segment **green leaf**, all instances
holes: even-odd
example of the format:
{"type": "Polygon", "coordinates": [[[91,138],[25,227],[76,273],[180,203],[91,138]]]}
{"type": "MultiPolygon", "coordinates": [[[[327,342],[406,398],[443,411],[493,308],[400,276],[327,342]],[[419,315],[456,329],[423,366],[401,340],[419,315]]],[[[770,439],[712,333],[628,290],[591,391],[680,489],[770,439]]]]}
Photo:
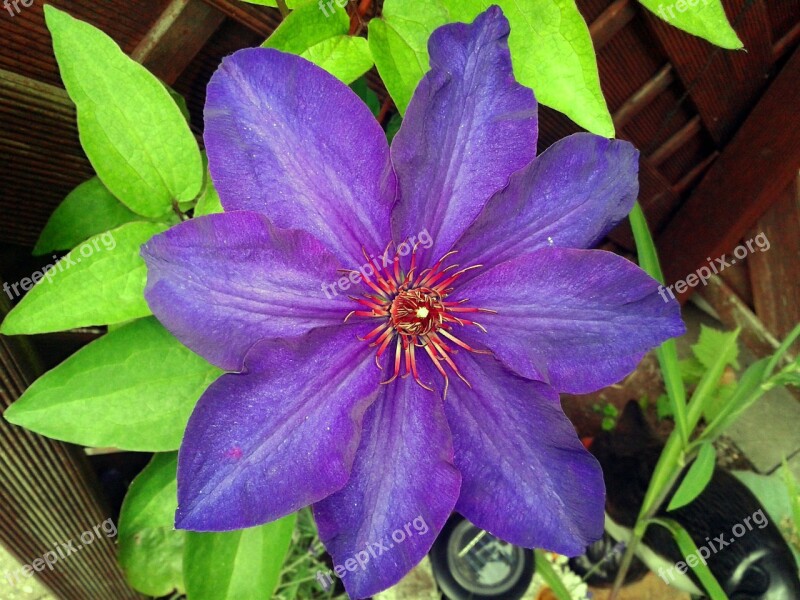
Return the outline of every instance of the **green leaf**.
{"type": "Polygon", "coordinates": [[[132,222],[91,238],[67,254],[45,273],[33,273],[32,280],[38,282],[31,290],[29,278],[22,279],[19,286],[30,290],[8,314],[0,327],[0,333],[7,335],[41,333],[94,325],[116,323],[152,314],[143,296],[146,279],[146,267],[139,253],[141,245],[154,235],[168,229],[166,224],[143,222],[132,222]]]}
{"type": "Polygon", "coordinates": [[[729,344],[731,333],[711,328],[701,324],[701,329],[698,342],[691,346],[692,352],[697,359],[706,369],[710,368],[719,358],[720,353],[724,353],[723,357],[724,365],[730,365],[736,369],[739,370],[738,355],[738,346],[729,344]]]}
{"type": "Polygon", "coordinates": [[[360,77],[350,85],[351,89],[359,96],[370,109],[373,115],[377,116],[380,111],[380,102],[377,94],[369,87],[365,77],[360,77]]]}
{"type": "Polygon", "coordinates": [[[439,0],[431,0],[425,3],[424,11],[420,9],[419,3],[415,0],[386,0],[381,18],[370,20],[368,30],[369,44],[377,69],[399,112],[404,114],[415,88],[429,68],[429,57],[427,47],[428,38],[436,28],[448,22],[448,13],[439,0]]]}
{"type": "Polygon", "coordinates": [[[681,525],[670,519],[663,519],[659,518],[651,521],[669,530],[677,543],[682,554],[686,560],[686,564],[690,567],[697,576],[704,588],[706,593],[711,600],[728,600],[728,597],[722,589],[705,562],[700,557],[698,549],[695,543],[691,537],[681,525]],[[694,557],[693,561],[690,557],[694,557]]]}
{"type": "Polygon", "coordinates": [[[661,394],[658,398],[656,403],[657,415],[660,421],[668,417],[674,417],[673,409],[668,394],[661,394]]]}
{"type": "MultiPolygon", "coordinates": [[[[738,327],[734,332],[715,332],[714,337],[719,339],[714,343],[716,350],[716,355],[707,357],[708,361],[707,369],[694,391],[688,406],[688,423],[690,430],[694,429],[707,406],[714,398],[720,385],[720,381],[725,369],[735,357],[738,351],[736,347],[739,331],[738,327]]],[[[701,338],[704,336],[701,331],[701,338]]]]}
{"type": "Polygon", "coordinates": [[[572,600],[572,596],[562,580],[542,550],[534,549],[535,571],[550,588],[558,600],[572,600]]]}
{"type": "Polygon", "coordinates": [[[670,502],[667,510],[672,511],[687,505],[700,495],[710,481],[714,471],[716,460],[716,452],[711,442],[704,442],[700,447],[698,455],[689,468],[681,483],[670,502]]]}
{"type": "Polygon", "coordinates": [[[371,68],[373,64],[367,41],[362,38],[348,36],[350,20],[345,10],[334,3],[332,9],[324,12],[316,2],[299,7],[290,13],[269,38],[264,42],[263,46],[299,55],[319,66],[346,83],[351,83],[371,68]]]}
{"type": "Polygon", "coordinates": [[[368,43],[364,38],[341,35],[323,41],[302,52],[301,56],[324,69],[348,85],[368,71],[373,65],[373,60],[368,43]]]}
{"type": "Polygon", "coordinates": [[[173,201],[188,201],[196,196],[202,184],[202,173],[199,149],[183,115],[162,83],[143,67],[125,55],[114,41],[101,31],[49,5],[45,5],[46,22],[52,34],[55,53],[63,82],[77,109],[79,134],[83,148],[99,177],[112,193],[133,211],[147,217],[158,218],[170,211],[173,201]]]}
{"type": "Polygon", "coordinates": [[[296,513],[259,527],[223,533],[205,533],[187,532],[184,560],[184,575],[188,597],[200,600],[239,600],[245,598],[272,598],[280,577],[280,572],[289,547],[296,519],[296,513]]]}
{"type": "Polygon", "coordinates": [[[386,133],[387,139],[390,144],[402,125],[402,118],[399,113],[395,113],[390,119],[386,126],[386,133]]]}
{"type": "MultiPolygon", "coordinates": [[[[661,370],[668,396],[672,406],[672,412],[681,441],[682,445],[688,444],[689,436],[689,429],[687,417],[686,394],[684,383],[681,376],[675,340],[669,339],[661,344],[655,351],[661,370]]],[[[663,285],[664,279],[654,242],[641,207],[637,200],[634,205],[629,215],[630,222],[635,241],[639,264],[648,274],[663,285]]]]}
{"type": "Polygon", "coordinates": [[[313,46],[330,38],[347,34],[349,30],[350,19],[344,9],[335,4],[333,10],[326,16],[316,3],[298,8],[290,13],[281,23],[263,44],[263,47],[272,48],[299,55],[313,46]]]}
{"type": "Polygon", "coordinates": [[[702,435],[702,439],[712,441],[723,432],[734,422],[754,403],[763,395],[764,391],[762,385],[764,376],[768,367],[770,358],[764,358],[750,365],[741,376],[734,392],[713,421],[708,424],[702,435]]]}
{"type": "Polygon", "coordinates": [[[33,251],[34,255],[42,255],[53,251],[70,249],[92,236],[106,231],[128,222],[141,219],[141,217],[131,211],[114,197],[96,176],[74,188],[59,205],[49,219],[33,251]]]}
{"type": "Polygon", "coordinates": [[[662,0],[639,0],[645,7],[672,26],[702,38],[718,46],[729,49],[741,49],[743,45],[727,18],[721,0],[678,0],[666,3],[662,0]]]}
{"type": "Polygon", "coordinates": [[[118,532],[119,550],[119,561],[132,587],[142,593],[154,597],[166,596],[174,590],[184,592],[183,573],[183,556],[185,532],[174,528],[174,514],[177,508],[177,483],[176,479],[177,453],[163,453],[154,455],[148,466],[131,482],[120,512],[118,532]]]}
{"type": "MultiPolygon", "coordinates": [[[[244,2],[251,4],[276,8],[278,7],[276,0],[241,0],[244,2]]],[[[291,9],[295,8],[304,4],[315,1],[313,0],[286,0],[287,7],[291,9]]]]}
{"type": "Polygon", "coordinates": [[[782,462],[782,473],[790,503],[792,520],[796,531],[800,534],[800,485],[790,469],[785,457],[782,462]]]}
{"type": "Polygon", "coordinates": [[[211,178],[207,165],[207,155],[203,151],[204,179],[202,189],[194,210],[194,217],[224,212],[221,201],[211,178]]]}
{"type": "Polygon", "coordinates": [[[533,89],[539,102],[561,112],[589,131],[605,137],[614,137],[614,126],[601,90],[595,54],[588,28],[573,0],[441,0],[453,19],[468,22],[492,4],[499,5],[510,22],[511,30],[509,41],[515,76],[520,83],[533,89]]]}
{"type": "Polygon", "coordinates": [[[162,82],[170,96],[178,107],[182,115],[186,121],[190,124],[191,117],[186,100],[181,94],[176,91],[170,86],[162,82]]]}
{"type": "Polygon", "coordinates": [[[720,384],[706,403],[703,413],[703,417],[707,423],[712,422],[721,412],[725,406],[733,396],[736,390],[737,386],[736,382],[720,384]]]}
{"type": "Polygon", "coordinates": [[[684,382],[687,386],[691,386],[695,385],[699,382],[706,370],[706,367],[695,357],[694,356],[681,360],[678,363],[681,376],[684,382]]]}
{"type": "Polygon", "coordinates": [[[220,370],[186,348],[152,317],[137,320],[99,338],[35,381],[3,415],[8,421],[49,437],[85,446],[114,447],[126,450],[157,452],[178,449],[190,414],[203,391],[221,374],[220,370]]]}

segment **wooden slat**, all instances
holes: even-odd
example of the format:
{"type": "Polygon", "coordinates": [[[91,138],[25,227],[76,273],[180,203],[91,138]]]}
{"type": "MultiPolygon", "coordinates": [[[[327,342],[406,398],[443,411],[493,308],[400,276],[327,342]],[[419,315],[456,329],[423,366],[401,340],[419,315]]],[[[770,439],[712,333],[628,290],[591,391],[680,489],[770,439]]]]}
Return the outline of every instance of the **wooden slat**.
{"type": "Polygon", "coordinates": [[[701,118],[697,115],[687,123],[667,140],[647,158],[653,166],[658,167],[682,147],[690,139],[694,137],[701,131],[702,127],[701,118]]]}
{"type": "MultiPolygon", "coordinates": [[[[138,599],[143,598],[130,588],[117,562],[114,540],[103,534],[95,534],[92,529],[109,518],[109,511],[98,494],[98,485],[92,476],[85,456],[75,447],[39,436],[0,419],[0,542],[24,564],[30,564],[58,546],[66,549],[71,540],[76,551],[54,562],[52,570],[46,568],[34,574],[62,600],[81,600],[138,599]],[[80,534],[89,531],[93,541],[80,542],[80,534]]],[[[0,410],[5,410],[41,372],[41,365],[24,338],[0,336],[0,410]]],[[[9,307],[6,295],[0,296],[0,318],[4,317],[9,307]]],[[[0,586],[9,585],[7,578],[17,579],[16,575],[4,573],[0,586]]],[[[18,585],[23,586],[26,578],[20,574],[18,585]]]]}
{"type": "Polygon", "coordinates": [[[712,306],[725,327],[729,329],[741,328],[740,338],[759,359],[773,354],[780,344],[775,337],[732,288],[727,285],[720,276],[712,275],[706,286],[699,289],[699,295],[712,306]]]}
{"type": "Polygon", "coordinates": [[[236,21],[265,38],[269,36],[280,23],[281,19],[280,12],[276,9],[269,8],[261,6],[255,6],[236,0],[203,0],[210,5],[218,9],[232,19],[236,21]]]}
{"type": "MultiPolygon", "coordinates": [[[[800,122],[795,112],[800,103],[800,50],[796,50],[742,126],[675,217],[670,222],[657,240],[668,284],[682,279],[705,263],[708,257],[717,257],[731,250],[765,211],[777,201],[785,188],[796,175],[800,162],[800,122]]],[[[683,294],[684,300],[692,289],[683,294]]]]}
{"type": "Polygon", "coordinates": [[[611,5],[592,22],[589,28],[593,43],[596,52],[600,50],[611,38],[631,21],[636,15],[636,9],[633,0],[615,0],[611,5]]]}
{"type": "Polygon", "coordinates": [[[130,57],[146,66],[149,70],[168,84],[173,84],[178,77],[203,47],[225,19],[225,14],[201,0],[173,0],[150,31],[134,50],[130,57]]]}
{"type": "Polygon", "coordinates": [[[779,338],[784,337],[800,320],[800,175],[783,190],[778,200],[748,233],[747,237],[752,238],[760,233],[765,235],[770,244],[769,251],[755,253],[747,259],[749,263],[754,306],[758,315],[772,333],[779,338]]]}
{"type": "Polygon", "coordinates": [[[732,0],[725,5],[729,16],[747,51],[730,51],[717,48],[699,38],[685,33],[651,14],[647,18],[669,57],[677,73],[690,95],[705,125],[718,148],[723,148],[754,104],[765,86],[772,63],[772,49],[770,39],[769,20],[764,0],[732,0]]]}
{"type": "Polygon", "coordinates": [[[615,112],[612,117],[615,126],[619,131],[646,106],[650,104],[654,99],[671,85],[674,80],[673,69],[671,64],[667,64],[662,68],[636,92],[623,103],[615,112]]]}

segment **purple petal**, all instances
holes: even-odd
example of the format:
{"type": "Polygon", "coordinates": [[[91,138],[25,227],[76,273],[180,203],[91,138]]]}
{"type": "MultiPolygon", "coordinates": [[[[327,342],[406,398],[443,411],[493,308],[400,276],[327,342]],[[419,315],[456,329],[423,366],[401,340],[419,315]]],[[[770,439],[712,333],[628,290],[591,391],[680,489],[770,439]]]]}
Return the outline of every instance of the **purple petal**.
{"type": "Polygon", "coordinates": [[[300,335],[315,327],[340,323],[352,308],[352,302],[343,296],[324,291],[324,285],[337,279],[338,262],[323,245],[310,235],[302,231],[277,229],[263,214],[250,212],[233,212],[206,216],[187,221],[155,237],[143,247],[142,254],[148,266],[148,278],[145,296],[155,315],[181,342],[211,362],[227,370],[240,370],[247,350],[262,338],[300,335]]]}
{"type": "Polygon", "coordinates": [[[685,329],[680,317],[679,305],[667,295],[659,293],[659,284],[636,265],[614,254],[605,251],[546,248],[508,261],[486,271],[457,289],[458,295],[468,299],[471,306],[495,310],[498,314],[483,314],[475,318],[489,330],[487,334],[464,328],[459,330],[460,337],[473,346],[490,348],[505,364],[523,376],[548,382],[560,392],[587,393],[619,381],[633,370],[644,353],[669,338],[683,334],[685,329]]]}
{"type": "Polygon", "coordinates": [[[374,349],[356,339],[356,334],[364,335],[364,327],[340,326],[317,329],[296,339],[262,341],[248,353],[245,373],[222,375],[202,396],[189,421],[179,455],[177,527],[196,531],[224,531],[254,526],[274,520],[324,498],[344,486],[348,479],[360,437],[361,421],[365,411],[378,395],[380,374],[374,363],[374,349]]]}
{"type": "Polygon", "coordinates": [[[452,433],[456,452],[456,465],[462,475],[462,488],[456,510],[477,526],[508,542],[528,548],[543,548],[570,556],[581,554],[587,545],[601,537],[603,530],[605,490],[601,470],[596,460],[581,444],[570,422],[562,412],[557,393],[545,384],[524,379],[510,372],[493,358],[461,352],[458,365],[473,388],[456,381],[450,388],[445,409],[452,433]]]}
{"type": "Polygon", "coordinates": [[[537,132],[536,102],[531,90],[520,85],[514,80],[507,42],[509,25],[499,8],[493,7],[477,17],[472,25],[452,24],[441,27],[433,33],[429,41],[431,71],[422,79],[410,103],[403,124],[393,142],[391,153],[400,184],[401,195],[392,217],[392,229],[396,243],[427,230],[435,242],[430,254],[435,260],[448,251],[493,194],[506,185],[511,174],[529,163],[535,157],[537,132]]]}
{"type": "MultiPolygon", "coordinates": [[[[409,377],[385,386],[382,395],[370,408],[364,418],[362,439],[352,470],[351,479],[343,489],[313,506],[321,538],[336,564],[345,567],[343,582],[351,597],[362,598],[370,596],[396,583],[425,556],[451,512],[459,493],[460,475],[453,465],[453,448],[440,396],[422,388],[409,377]]],[[[433,378],[426,364],[420,363],[420,375],[429,383],[433,378]]]]}
{"type": "Polygon", "coordinates": [[[508,186],[489,201],[481,214],[456,245],[459,262],[466,265],[481,264],[488,267],[547,246],[581,248],[591,248],[628,214],[638,194],[638,152],[629,142],[609,139],[586,133],[579,133],[560,140],[532,162],[530,166],[513,175],[508,186]]]}
{"type": "Polygon", "coordinates": [[[305,59],[270,49],[244,49],[224,59],[208,85],[205,113],[205,140],[211,174],[225,210],[251,210],[263,212],[279,227],[303,229],[315,235],[350,269],[363,264],[362,245],[374,252],[383,249],[390,240],[389,214],[396,195],[396,182],[384,133],[366,105],[343,83],[305,59]]]}

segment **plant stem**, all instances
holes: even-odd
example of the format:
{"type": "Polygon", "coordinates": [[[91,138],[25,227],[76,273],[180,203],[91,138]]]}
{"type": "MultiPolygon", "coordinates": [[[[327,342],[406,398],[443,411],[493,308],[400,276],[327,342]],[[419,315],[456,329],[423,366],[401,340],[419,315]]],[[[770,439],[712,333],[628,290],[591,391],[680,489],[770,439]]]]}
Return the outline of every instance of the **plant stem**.
{"type": "Polygon", "coordinates": [[[286,3],[286,0],[276,0],[277,5],[283,19],[284,19],[289,15],[290,11],[286,3]]]}
{"type": "Polygon", "coordinates": [[[674,486],[682,471],[682,462],[688,462],[681,440],[681,436],[677,430],[673,430],[663,450],[652,476],[630,540],[627,542],[627,546],[620,565],[609,600],[616,600],[639,544],[643,538],[652,519],[656,514],[674,486]]]}

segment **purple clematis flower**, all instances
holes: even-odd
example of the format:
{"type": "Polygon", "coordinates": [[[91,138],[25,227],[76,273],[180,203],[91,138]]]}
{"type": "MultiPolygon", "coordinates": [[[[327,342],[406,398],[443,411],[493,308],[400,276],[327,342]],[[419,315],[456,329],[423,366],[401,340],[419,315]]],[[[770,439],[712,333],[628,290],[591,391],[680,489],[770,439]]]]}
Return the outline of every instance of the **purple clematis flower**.
{"type": "Polygon", "coordinates": [[[312,504],[322,540],[337,565],[345,565],[343,581],[352,597],[363,598],[392,585],[422,559],[453,510],[510,543],[576,555],[603,532],[604,485],[598,464],[583,448],[560,407],[558,392],[585,393],[616,382],[632,371],[647,349],[684,331],[677,304],[660,298],[657,283],[633,264],[611,253],[589,249],[629,212],[637,193],[637,152],[629,143],[581,133],[564,139],[536,158],[537,106],[532,91],[514,81],[507,43],[509,23],[495,6],[469,24],[451,24],[436,30],[429,42],[431,68],[418,87],[391,149],[373,115],[350,89],[305,59],[268,49],[245,49],[225,59],[208,86],[205,139],[211,172],[226,212],[187,221],[152,239],[142,251],[149,270],[146,297],[157,318],[187,346],[228,372],[206,390],[189,421],[179,456],[177,527],[193,530],[221,531],[260,525],[312,504]]]}

